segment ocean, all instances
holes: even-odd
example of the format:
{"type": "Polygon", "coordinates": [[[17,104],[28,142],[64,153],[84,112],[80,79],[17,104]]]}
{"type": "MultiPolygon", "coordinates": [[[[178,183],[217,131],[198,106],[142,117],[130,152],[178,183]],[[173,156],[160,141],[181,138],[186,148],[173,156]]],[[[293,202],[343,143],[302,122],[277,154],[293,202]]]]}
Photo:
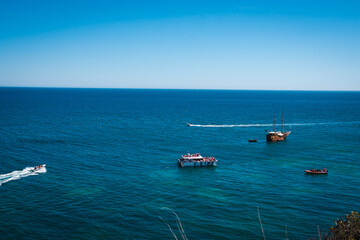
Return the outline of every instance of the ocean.
{"type": "Polygon", "coordinates": [[[318,231],[325,232],[334,224],[334,220],[360,208],[360,92],[278,91],[182,90],[21,88],[0,88],[0,239],[174,239],[167,223],[178,237],[182,239],[176,224],[176,217],[168,208],[176,212],[188,239],[263,239],[258,212],[267,239],[303,239],[316,238],[318,231]],[[217,157],[218,167],[200,168],[178,168],[177,159],[188,152],[217,157]],[[267,143],[265,130],[271,131],[275,113],[280,131],[282,111],[284,115],[285,131],[291,131],[285,142],[267,143]],[[303,170],[313,168],[328,168],[329,175],[306,175],[303,170]],[[46,163],[46,172],[31,174],[29,168],[46,163]],[[258,139],[258,143],[249,143],[248,139],[258,139]],[[195,124],[190,128],[186,123],[195,124]]]}

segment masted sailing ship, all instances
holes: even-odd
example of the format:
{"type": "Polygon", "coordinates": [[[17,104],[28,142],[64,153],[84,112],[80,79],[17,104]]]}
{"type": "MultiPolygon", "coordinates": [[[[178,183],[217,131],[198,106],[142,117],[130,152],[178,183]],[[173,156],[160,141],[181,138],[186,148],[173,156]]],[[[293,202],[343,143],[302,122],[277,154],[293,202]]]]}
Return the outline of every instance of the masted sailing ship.
{"type": "Polygon", "coordinates": [[[267,141],[269,142],[273,142],[284,141],[286,138],[291,132],[292,131],[284,132],[284,116],[282,112],[282,131],[277,131],[276,133],[276,115],[274,115],[274,120],[273,131],[267,133],[266,138],[267,141]]]}

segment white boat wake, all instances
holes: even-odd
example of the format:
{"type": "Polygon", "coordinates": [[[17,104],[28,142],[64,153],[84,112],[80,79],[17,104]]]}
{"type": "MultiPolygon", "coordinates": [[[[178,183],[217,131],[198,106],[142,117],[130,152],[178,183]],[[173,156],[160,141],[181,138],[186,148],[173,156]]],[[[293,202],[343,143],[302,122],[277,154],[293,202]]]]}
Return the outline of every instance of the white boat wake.
{"type": "Polygon", "coordinates": [[[24,169],[20,171],[14,171],[10,173],[4,174],[0,174],[0,186],[5,183],[11,181],[20,179],[26,177],[34,175],[38,175],[40,173],[44,173],[47,171],[45,166],[35,171],[33,171],[34,169],[34,167],[27,167],[24,169]]]}
{"type": "MultiPolygon", "coordinates": [[[[207,125],[195,124],[187,123],[188,126],[193,127],[202,127],[213,128],[217,128],[224,127],[222,128],[241,127],[269,127],[274,125],[272,124],[232,124],[220,125],[216,125],[210,124],[212,125],[207,125]]],[[[349,124],[360,123],[358,122],[330,122],[328,123],[284,123],[284,126],[303,126],[322,125],[343,124],[349,124]]]]}
{"type": "Polygon", "coordinates": [[[234,127],[255,127],[268,126],[272,126],[272,124],[239,124],[223,125],[208,125],[192,124],[187,124],[188,126],[193,127],[206,127],[210,128],[221,127],[227,128],[234,127]]]}

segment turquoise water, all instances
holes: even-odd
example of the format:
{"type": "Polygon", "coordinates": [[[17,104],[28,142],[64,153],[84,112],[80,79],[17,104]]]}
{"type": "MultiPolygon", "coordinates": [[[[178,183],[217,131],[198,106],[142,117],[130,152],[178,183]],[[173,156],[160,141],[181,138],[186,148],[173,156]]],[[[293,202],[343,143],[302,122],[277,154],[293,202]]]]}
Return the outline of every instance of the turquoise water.
{"type": "Polygon", "coordinates": [[[3,239],[171,239],[172,235],[159,216],[172,226],[179,238],[174,215],[161,207],[169,207],[178,213],[188,239],[261,239],[262,235],[257,212],[258,206],[267,239],[286,239],[285,227],[289,239],[305,239],[317,236],[317,226],[325,232],[335,219],[360,208],[360,92],[237,91],[173,90],[51,89],[25,88],[0,88],[0,234],[3,239]],[[218,158],[218,166],[213,168],[177,168],[176,160],[188,151],[218,158]],[[285,114],[286,129],[293,131],[284,143],[265,143],[265,130],[271,130],[274,113],[281,119],[281,111],[285,114]],[[47,164],[47,172],[6,181],[4,175],[43,163],[47,164]],[[329,170],[328,176],[311,176],[303,174],[305,169],[325,167],[329,170]],[[248,139],[258,139],[258,143],[248,143],[248,139]],[[185,123],[192,123],[199,126],[189,127],[185,123]]]}

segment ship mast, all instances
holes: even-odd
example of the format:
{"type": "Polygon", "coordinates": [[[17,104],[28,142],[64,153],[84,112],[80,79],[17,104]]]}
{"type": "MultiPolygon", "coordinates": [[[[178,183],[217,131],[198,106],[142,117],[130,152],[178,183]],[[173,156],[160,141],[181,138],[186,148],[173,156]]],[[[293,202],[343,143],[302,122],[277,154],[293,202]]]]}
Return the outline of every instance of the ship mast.
{"type": "Polygon", "coordinates": [[[275,128],[276,118],[276,114],[274,114],[274,126],[273,128],[274,130],[273,129],[274,133],[276,131],[275,128]]]}
{"type": "Polygon", "coordinates": [[[282,111],[282,133],[284,133],[284,115],[282,111]]]}

